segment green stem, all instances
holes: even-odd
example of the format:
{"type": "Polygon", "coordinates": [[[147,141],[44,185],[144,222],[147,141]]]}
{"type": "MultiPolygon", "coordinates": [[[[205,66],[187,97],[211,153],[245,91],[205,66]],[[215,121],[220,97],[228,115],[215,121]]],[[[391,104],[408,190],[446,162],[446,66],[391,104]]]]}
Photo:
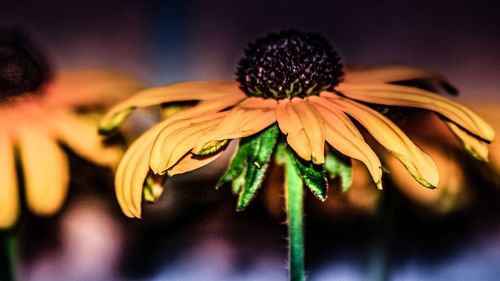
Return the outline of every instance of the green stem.
{"type": "Polygon", "coordinates": [[[16,234],[14,230],[10,230],[2,233],[0,235],[2,242],[3,257],[0,259],[2,264],[0,265],[0,269],[1,275],[0,273],[1,280],[12,281],[16,280],[16,248],[17,241],[16,240],[16,234]]]}
{"type": "Polygon", "coordinates": [[[292,281],[301,281],[305,280],[304,259],[304,247],[303,224],[303,183],[294,165],[290,153],[294,152],[289,152],[286,157],[285,178],[285,195],[288,224],[289,246],[289,260],[290,264],[289,279],[292,281]]]}

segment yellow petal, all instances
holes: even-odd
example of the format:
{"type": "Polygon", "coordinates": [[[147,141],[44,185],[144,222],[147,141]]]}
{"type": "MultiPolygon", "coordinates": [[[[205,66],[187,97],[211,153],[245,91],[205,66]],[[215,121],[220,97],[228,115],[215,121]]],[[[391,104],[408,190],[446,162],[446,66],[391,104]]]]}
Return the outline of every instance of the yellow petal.
{"type": "Polygon", "coordinates": [[[454,122],[445,121],[445,123],[450,129],[453,133],[460,141],[465,149],[475,158],[480,161],[484,162],[488,162],[488,144],[471,135],[464,130],[460,127],[453,123],[454,122]]]}
{"type": "Polygon", "coordinates": [[[365,83],[382,83],[411,80],[420,79],[429,79],[436,80],[448,83],[444,76],[434,72],[421,68],[409,66],[395,65],[389,65],[385,66],[381,66],[355,69],[346,69],[345,82],[354,84],[365,83]]]}
{"type": "Polygon", "coordinates": [[[125,120],[127,116],[131,113],[133,109],[171,102],[182,101],[210,100],[225,97],[232,98],[236,98],[240,100],[246,97],[238,87],[237,83],[233,82],[183,82],[160,87],[150,88],[142,91],[113,107],[104,117],[101,121],[100,127],[104,130],[111,130],[125,120]]]}
{"type": "Polygon", "coordinates": [[[232,109],[229,113],[217,126],[198,141],[192,151],[195,154],[202,154],[204,150],[215,142],[222,142],[231,139],[241,138],[256,134],[272,124],[276,121],[275,109],[266,107],[252,107],[251,104],[253,100],[257,101],[262,99],[256,98],[250,98],[245,101],[245,108],[238,106],[232,109]]]}
{"type": "Polygon", "coordinates": [[[144,84],[136,78],[132,76],[114,71],[98,70],[80,70],[78,71],[64,71],[57,74],[54,79],[50,82],[45,90],[46,97],[45,102],[52,104],[82,105],[88,105],[97,104],[102,105],[115,103],[136,92],[144,88],[144,84]]]}
{"type": "Polygon", "coordinates": [[[219,158],[223,154],[221,150],[215,154],[208,157],[204,157],[200,158],[192,154],[188,154],[183,157],[177,164],[167,171],[168,176],[172,176],[192,171],[207,165],[219,158]]]}
{"type": "Polygon", "coordinates": [[[388,119],[374,110],[351,100],[347,99],[328,93],[321,93],[325,101],[325,105],[335,107],[345,112],[354,118],[359,122],[371,133],[374,138],[400,160],[401,162],[417,181],[426,187],[433,188],[437,186],[439,179],[439,175],[436,167],[431,158],[418,147],[394,124],[388,119]]]}
{"type": "Polygon", "coordinates": [[[384,157],[384,163],[390,171],[388,175],[395,184],[399,191],[410,200],[428,209],[442,213],[447,213],[461,208],[471,198],[468,191],[471,191],[463,166],[460,162],[458,155],[453,149],[434,139],[425,139],[421,138],[419,142],[429,154],[435,162],[440,174],[440,180],[436,190],[417,188],[418,184],[406,173],[403,173],[403,168],[394,157],[384,157]]]}
{"type": "Polygon", "coordinates": [[[322,117],[315,107],[308,101],[303,99],[297,98],[293,98],[290,105],[297,114],[300,120],[304,131],[308,139],[310,145],[312,162],[316,164],[323,164],[325,160],[324,153],[325,155],[325,126],[322,117]]]}
{"type": "Polygon", "coordinates": [[[0,229],[6,229],[12,227],[16,222],[19,216],[20,208],[19,195],[16,169],[15,165],[14,148],[12,142],[8,133],[1,129],[0,134],[0,211],[0,229]]]}
{"type": "Polygon", "coordinates": [[[307,161],[311,161],[312,157],[311,153],[310,144],[305,132],[302,126],[300,119],[298,115],[293,109],[289,100],[280,100],[278,106],[276,110],[276,114],[278,125],[280,129],[283,134],[287,135],[287,142],[290,146],[297,154],[298,156],[307,161]]]}
{"type": "Polygon", "coordinates": [[[96,125],[98,124],[93,125],[89,122],[80,118],[75,114],[65,111],[59,111],[51,114],[51,121],[53,122],[56,135],[55,136],[80,156],[94,163],[112,168],[114,168],[124,153],[121,148],[110,146],[105,146],[102,138],[97,132],[96,125]]]}
{"type": "Polygon", "coordinates": [[[371,84],[357,85],[344,83],[336,87],[338,91],[350,98],[366,102],[386,105],[391,106],[403,106],[420,108],[436,112],[462,127],[471,133],[489,142],[493,141],[495,133],[491,126],[471,110],[464,106],[434,93],[413,87],[385,84],[371,84]]]}
{"type": "Polygon", "coordinates": [[[290,102],[285,100],[281,101],[276,112],[279,128],[287,137],[287,141],[294,151],[302,158],[307,161],[311,161],[316,164],[320,164],[324,163],[325,125],[321,116],[314,106],[311,105],[308,100],[298,98],[294,98],[290,102]]]}
{"type": "Polygon", "coordinates": [[[17,131],[17,141],[20,153],[24,178],[26,197],[28,208],[34,213],[38,215],[51,215],[58,211],[62,205],[66,196],[69,179],[69,171],[68,162],[66,156],[62,150],[56,143],[56,139],[46,131],[34,125],[24,124],[19,124],[17,131]]]}
{"type": "Polygon", "coordinates": [[[216,127],[219,122],[227,115],[227,112],[221,112],[215,114],[189,119],[178,120],[170,123],[162,129],[156,138],[153,145],[149,162],[150,168],[157,174],[162,174],[168,169],[178,162],[183,156],[191,150],[203,134],[216,127]]]}
{"type": "Polygon", "coordinates": [[[325,121],[326,129],[326,140],[330,145],[341,153],[351,158],[357,159],[365,164],[374,182],[380,190],[382,186],[381,183],[382,173],[381,164],[379,159],[375,153],[371,148],[364,140],[359,131],[343,112],[340,111],[333,107],[328,107],[324,106],[325,102],[323,102],[321,98],[316,97],[311,99],[325,121]]]}

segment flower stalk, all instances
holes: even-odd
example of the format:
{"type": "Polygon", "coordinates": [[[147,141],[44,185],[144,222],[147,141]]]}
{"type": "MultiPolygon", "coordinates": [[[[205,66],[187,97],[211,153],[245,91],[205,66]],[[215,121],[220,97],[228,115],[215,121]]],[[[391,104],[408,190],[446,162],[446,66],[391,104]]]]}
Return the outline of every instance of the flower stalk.
{"type": "Polygon", "coordinates": [[[0,280],[11,281],[16,281],[16,270],[17,248],[17,240],[16,234],[14,230],[10,230],[8,231],[4,231],[0,232],[0,237],[2,245],[1,246],[2,256],[0,259],[1,262],[0,267],[0,280]]]}
{"type": "Polygon", "coordinates": [[[289,280],[294,281],[300,281],[305,280],[304,251],[303,218],[303,184],[300,176],[293,162],[291,153],[294,153],[289,151],[286,155],[285,178],[285,194],[289,242],[289,261],[290,265],[289,274],[289,280]]]}

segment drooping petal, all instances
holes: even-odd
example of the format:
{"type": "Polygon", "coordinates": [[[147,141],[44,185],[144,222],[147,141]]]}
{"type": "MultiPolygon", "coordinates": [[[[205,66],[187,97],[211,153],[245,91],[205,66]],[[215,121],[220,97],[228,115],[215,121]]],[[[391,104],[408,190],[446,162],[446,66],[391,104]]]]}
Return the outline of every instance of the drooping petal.
{"type": "Polygon", "coordinates": [[[310,98],[325,121],[326,129],[326,141],[334,148],[341,153],[351,158],[356,159],[364,163],[371,175],[378,188],[381,188],[382,170],[380,160],[372,149],[364,140],[359,131],[344,113],[334,107],[325,106],[328,102],[318,97],[310,98]]]}
{"type": "Polygon", "coordinates": [[[297,154],[299,156],[303,159],[307,161],[311,161],[312,156],[311,155],[310,143],[306,135],[299,118],[295,111],[291,109],[289,100],[280,100],[278,106],[276,110],[276,116],[279,128],[283,134],[287,135],[287,142],[297,154]]]}
{"type": "Polygon", "coordinates": [[[261,103],[259,98],[247,98],[242,104],[242,106],[239,105],[232,109],[228,115],[218,124],[218,126],[208,133],[198,141],[192,151],[195,154],[203,154],[204,150],[215,142],[222,142],[231,139],[246,137],[257,133],[268,127],[276,121],[275,108],[277,105],[276,101],[274,107],[269,103],[261,103]],[[252,107],[252,102],[256,100],[256,107],[252,107]]]}
{"type": "Polygon", "coordinates": [[[227,111],[214,114],[190,119],[185,119],[172,122],[163,128],[155,140],[153,145],[149,162],[150,167],[155,174],[162,174],[177,163],[183,156],[191,150],[201,137],[210,130],[215,128],[227,114],[227,111]]]}
{"type": "Polygon", "coordinates": [[[147,131],[131,144],[118,165],[115,176],[115,193],[120,206],[126,216],[141,218],[141,212],[142,192],[145,180],[149,171],[149,158],[153,143],[160,131],[169,121],[166,120],[159,123],[147,131]]]}
{"type": "Polygon", "coordinates": [[[324,159],[325,127],[323,119],[315,107],[311,105],[308,101],[299,98],[295,98],[288,102],[281,102],[276,114],[278,119],[278,123],[281,131],[287,135],[287,141],[300,157],[307,161],[311,161],[315,164],[320,164],[324,163],[324,159]]]}
{"type": "Polygon", "coordinates": [[[438,73],[421,68],[411,66],[391,65],[382,66],[354,69],[347,69],[344,81],[347,83],[357,84],[366,83],[385,83],[401,81],[416,80],[421,80],[425,79],[438,81],[445,89],[452,94],[457,94],[458,92],[447,80],[445,77],[438,73]]]}
{"type": "Polygon", "coordinates": [[[220,151],[210,156],[201,158],[196,156],[192,154],[188,154],[184,156],[181,160],[169,170],[167,172],[168,176],[173,176],[179,174],[186,173],[202,167],[207,165],[219,158],[223,153],[223,151],[220,151]]]}
{"type": "Polygon", "coordinates": [[[78,71],[64,71],[57,74],[44,90],[46,97],[45,102],[52,104],[65,104],[71,106],[76,106],[97,104],[102,105],[115,103],[134,93],[139,91],[144,88],[144,84],[136,78],[132,76],[114,71],[98,70],[80,70],[78,71]]]}
{"type": "Polygon", "coordinates": [[[58,211],[63,203],[67,193],[69,178],[69,170],[68,161],[63,151],[56,143],[56,139],[46,131],[35,125],[25,124],[20,124],[17,130],[17,142],[20,153],[22,165],[27,204],[29,209],[34,213],[38,215],[51,215],[58,211]]]}
{"type": "Polygon", "coordinates": [[[446,120],[445,123],[453,133],[460,141],[465,149],[475,158],[480,161],[484,162],[488,162],[488,144],[471,135],[461,128],[452,122],[446,120]]]}
{"type": "Polygon", "coordinates": [[[16,169],[15,164],[14,149],[11,138],[6,131],[0,129],[0,229],[6,229],[12,227],[16,222],[20,212],[20,203],[16,169]]]}
{"type": "Polygon", "coordinates": [[[433,111],[443,116],[471,133],[488,142],[493,141],[495,133],[491,126],[471,110],[464,106],[439,95],[421,89],[410,87],[397,85],[383,84],[375,84],[357,85],[344,83],[338,86],[337,90],[349,98],[371,103],[381,104],[391,106],[403,106],[420,108],[433,111]]]}
{"type": "Polygon", "coordinates": [[[325,101],[325,105],[329,107],[335,107],[345,112],[354,118],[364,126],[372,135],[376,140],[398,158],[415,179],[424,186],[431,188],[435,188],[439,180],[439,175],[436,167],[431,158],[418,147],[394,124],[388,119],[374,110],[351,100],[340,97],[329,93],[325,94],[321,93],[325,101]]]}
{"type": "Polygon", "coordinates": [[[182,83],[177,83],[160,87],[150,88],[142,91],[113,107],[104,117],[101,121],[100,127],[102,132],[110,131],[121,124],[135,108],[139,108],[171,102],[182,101],[210,100],[224,97],[241,100],[246,97],[235,82],[184,82],[182,83]]]}
{"type": "Polygon", "coordinates": [[[308,139],[311,146],[311,156],[313,164],[323,164],[325,160],[325,126],[322,118],[320,114],[317,110],[309,101],[302,99],[298,98],[294,98],[291,102],[291,106],[298,115],[300,119],[306,135],[308,139]]]}
{"type": "Polygon", "coordinates": [[[103,142],[103,138],[97,133],[96,126],[72,113],[65,111],[59,111],[52,114],[50,119],[54,126],[54,130],[57,138],[65,144],[76,153],[80,156],[94,163],[112,168],[114,168],[124,153],[121,148],[110,146],[105,146],[103,142]]]}

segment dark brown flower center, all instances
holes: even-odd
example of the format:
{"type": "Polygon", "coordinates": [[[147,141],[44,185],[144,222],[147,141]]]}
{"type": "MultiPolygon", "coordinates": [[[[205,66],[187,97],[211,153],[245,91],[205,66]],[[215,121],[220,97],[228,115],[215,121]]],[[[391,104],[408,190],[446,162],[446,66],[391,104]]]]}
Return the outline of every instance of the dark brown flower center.
{"type": "Polygon", "coordinates": [[[36,51],[29,47],[29,42],[23,37],[13,33],[0,32],[0,101],[5,101],[18,96],[28,93],[35,93],[48,79],[48,70],[36,55],[36,51]]]}
{"type": "Polygon", "coordinates": [[[249,44],[245,51],[245,55],[239,62],[236,73],[236,79],[240,84],[241,89],[249,96],[279,99],[315,95],[324,90],[332,90],[343,78],[343,66],[338,55],[326,39],[316,33],[305,33],[294,30],[289,30],[278,33],[272,33],[249,44]]]}

